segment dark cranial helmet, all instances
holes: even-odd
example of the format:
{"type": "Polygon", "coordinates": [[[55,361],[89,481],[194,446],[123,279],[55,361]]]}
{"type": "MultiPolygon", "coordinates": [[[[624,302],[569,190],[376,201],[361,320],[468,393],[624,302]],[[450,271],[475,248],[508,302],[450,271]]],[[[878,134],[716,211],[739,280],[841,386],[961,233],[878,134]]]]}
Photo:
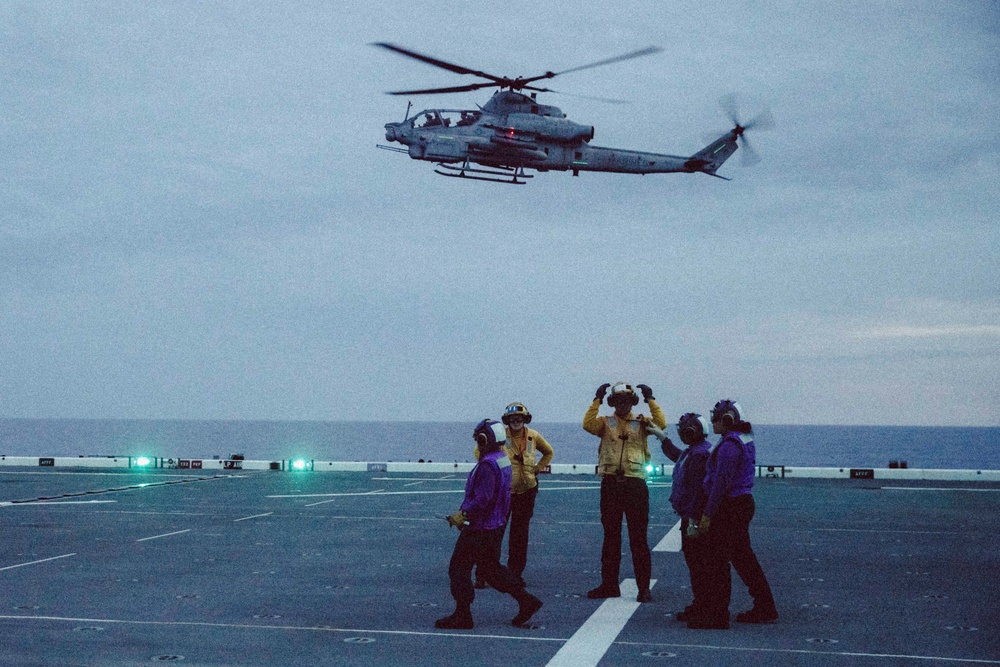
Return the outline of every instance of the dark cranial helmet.
{"type": "Polygon", "coordinates": [[[515,402],[508,405],[505,409],[502,417],[502,421],[505,425],[509,425],[509,418],[515,416],[523,416],[525,424],[529,424],[532,418],[531,414],[523,404],[515,402]]]}
{"type": "Polygon", "coordinates": [[[744,421],[744,415],[741,406],[737,403],[728,399],[724,399],[716,403],[711,413],[712,422],[721,421],[727,428],[731,428],[744,421]]]}
{"type": "Polygon", "coordinates": [[[680,417],[677,426],[678,435],[682,438],[682,441],[698,442],[706,437],[710,430],[710,425],[707,419],[699,414],[695,413],[686,413],[680,417]]]}
{"type": "Polygon", "coordinates": [[[496,451],[502,447],[506,440],[506,431],[504,426],[499,422],[489,419],[484,419],[475,426],[473,435],[479,448],[480,453],[484,454],[496,451]]]}
{"type": "Polygon", "coordinates": [[[620,402],[628,402],[629,405],[634,406],[638,404],[639,400],[631,384],[623,382],[617,382],[612,386],[610,394],[607,399],[607,404],[613,407],[620,402]]]}

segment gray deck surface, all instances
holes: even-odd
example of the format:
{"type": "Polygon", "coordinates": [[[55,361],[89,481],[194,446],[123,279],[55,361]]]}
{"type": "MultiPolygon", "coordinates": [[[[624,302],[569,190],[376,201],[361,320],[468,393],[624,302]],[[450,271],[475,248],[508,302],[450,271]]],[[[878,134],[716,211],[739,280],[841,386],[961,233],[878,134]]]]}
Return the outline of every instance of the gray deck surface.
{"type": "MultiPolygon", "coordinates": [[[[760,479],[756,487],[757,515],[751,527],[755,548],[773,587],[781,615],[777,625],[734,625],[729,631],[695,631],[671,619],[688,602],[687,573],[680,552],[653,551],[654,603],[639,605],[625,598],[604,603],[583,596],[599,580],[600,528],[597,483],[593,476],[557,475],[543,478],[533,521],[526,581],[545,604],[527,630],[510,626],[516,603],[494,590],[477,591],[474,631],[436,631],[432,621],[452,611],[446,570],[456,534],[441,518],[458,507],[465,475],[424,474],[244,472],[198,475],[176,471],[110,472],[9,469],[0,474],[0,665],[91,666],[174,664],[207,666],[450,665],[853,665],[1000,664],[1000,484],[760,479]]],[[[651,485],[650,545],[655,547],[677,522],[668,504],[669,484],[651,485]]],[[[750,606],[745,587],[734,577],[734,614],[750,606]]],[[[621,579],[633,577],[626,539],[621,579]]]]}

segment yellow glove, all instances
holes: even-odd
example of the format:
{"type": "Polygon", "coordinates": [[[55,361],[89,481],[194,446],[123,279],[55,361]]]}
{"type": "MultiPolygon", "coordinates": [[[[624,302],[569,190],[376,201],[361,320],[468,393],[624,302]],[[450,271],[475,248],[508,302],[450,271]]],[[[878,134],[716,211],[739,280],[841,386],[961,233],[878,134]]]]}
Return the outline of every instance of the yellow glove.
{"type": "Polygon", "coordinates": [[[706,534],[709,532],[711,521],[710,517],[703,515],[699,521],[698,526],[698,535],[701,536],[706,534]]]}
{"type": "Polygon", "coordinates": [[[451,515],[446,518],[450,525],[455,527],[460,530],[465,527],[466,520],[466,516],[462,510],[458,510],[458,511],[451,515]]]}

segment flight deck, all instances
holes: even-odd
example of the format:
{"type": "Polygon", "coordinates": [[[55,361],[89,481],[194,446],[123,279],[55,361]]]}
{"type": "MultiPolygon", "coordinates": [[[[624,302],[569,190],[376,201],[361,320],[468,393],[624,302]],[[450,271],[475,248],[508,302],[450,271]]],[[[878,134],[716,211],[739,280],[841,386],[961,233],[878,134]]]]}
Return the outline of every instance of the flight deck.
{"type": "MultiPolygon", "coordinates": [[[[669,507],[669,477],[651,480],[649,542],[653,550],[653,603],[636,603],[626,536],[622,564],[622,599],[589,600],[584,593],[600,582],[599,481],[591,474],[542,475],[531,533],[526,579],[529,590],[545,602],[526,630],[510,626],[517,604],[496,590],[477,590],[473,631],[436,631],[433,621],[453,611],[446,569],[457,534],[443,519],[461,503],[465,472],[123,469],[0,467],[0,637],[0,664],[12,667],[28,665],[113,667],[161,663],[204,666],[455,665],[509,666],[738,665],[849,665],[1000,664],[1000,482],[990,481],[760,478],[754,489],[758,512],[750,528],[755,549],[774,591],[781,619],[774,625],[733,624],[730,630],[690,630],[672,617],[690,601],[688,573],[679,547],[678,520],[669,507]]],[[[751,606],[746,589],[734,574],[732,615],[751,606]]]]}

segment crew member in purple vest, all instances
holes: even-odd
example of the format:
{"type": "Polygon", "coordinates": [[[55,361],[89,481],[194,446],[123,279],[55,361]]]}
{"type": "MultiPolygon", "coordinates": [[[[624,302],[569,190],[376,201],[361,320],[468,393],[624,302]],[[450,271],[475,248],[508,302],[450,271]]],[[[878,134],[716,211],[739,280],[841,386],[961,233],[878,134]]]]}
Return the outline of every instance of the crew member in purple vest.
{"type": "Polygon", "coordinates": [[[707,604],[704,613],[688,619],[688,627],[698,629],[727,629],[729,625],[729,606],[731,595],[730,563],[747,586],[754,603],[752,609],[737,615],[736,622],[753,623],[774,623],[778,615],[770,586],[750,543],[749,526],[756,510],[751,494],[756,470],[755,451],[751,424],[743,419],[744,414],[739,404],[727,399],[717,402],[711,413],[713,432],[723,436],[709,457],[704,484],[707,502],[698,526],[699,539],[707,538],[709,551],[711,555],[707,604]]]}
{"type": "Polygon", "coordinates": [[[511,464],[504,451],[505,427],[501,423],[487,419],[476,425],[473,435],[480,453],[480,459],[470,472],[465,487],[465,496],[460,509],[445,519],[460,531],[449,565],[450,590],[457,604],[454,613],[435,622],[435,627],[443,629],[472,629],[474,625],[470,607],[476,596],[471,574],[474,567],[494,589],[512,596],[518,603],[519,609],[511,624],[521,628],[542,607],[542,602],[525,590],[524,585],[499,562],[499,541],[502,540],[511,500],[511,464]]]}
{"type": "Polygon", "coordinates": [[[707,418],[695,413],[687,413],[681,416],[677,424],[677,431],[680,439],[687,447],[683,450],[674,445],[664,431],[654,425],[646,425],[649,432],[661,441],[661,448],[665,456],[675,462],[672,474],[672,488],[669,500],[674,510],[681,518],[681,548],[689,571],[693,601],[683,610],[675,614],[675,619],[682,622],[704,615],[703,610],[706,604],[710,570],[711,556],[707,553],[708,539],[697,535],[698,522],[703,513],[707,500],[704,485],[707,462],[711,452],[711,446],[706,437],[710,428],[707,418]]]}

